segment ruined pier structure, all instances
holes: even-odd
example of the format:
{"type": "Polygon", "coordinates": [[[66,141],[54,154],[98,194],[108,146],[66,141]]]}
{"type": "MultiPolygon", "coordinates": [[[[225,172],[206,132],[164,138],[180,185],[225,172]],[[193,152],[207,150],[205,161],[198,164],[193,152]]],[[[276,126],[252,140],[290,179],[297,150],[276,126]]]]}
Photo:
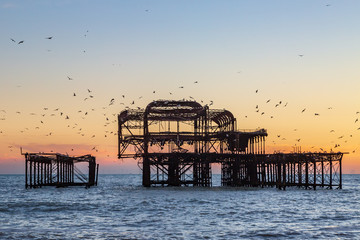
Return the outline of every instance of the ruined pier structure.
{"type": "Polygon", "coordinates": [[[68,186],[84,186],[89,187],[97,184],[98,176],[98,170],[99,166],[96,162],[95,157],[88,155],[73,157],[57,153],[24,153],[25,157],[25,188],[35,188],[45,186],[67,187],[68,186]],[[84,173],[75,165],[87,162],[88,173],[84,173]]]}
{"type": "Polygon", "coordinates": [[[203,106],[195,101],[182,101],[160,100],[149,103],[145,109],[128,109],[121,112],[118,116],[118,158],[132,158],[138,160],[138,164],[142,171],[142,184],[146,187],[159,185],[174,186],[188,185],[195,186],[212,186],[212,180],[211,164],[217,163],[221,165],[221,182],[223,186],[275,186],[280,189],[284,189],[289,186],[293,186],[316,189],[318,187],[335,188],[342,188],[342,173],[341,164],[343,153],[308,153],[300,152],[267,154],[265,150],[265,140],[268,132],[264,129],[248,130],[237,130],[236,121],[232,113],[224,109],[210,109],[207,105],[203,106]]]}

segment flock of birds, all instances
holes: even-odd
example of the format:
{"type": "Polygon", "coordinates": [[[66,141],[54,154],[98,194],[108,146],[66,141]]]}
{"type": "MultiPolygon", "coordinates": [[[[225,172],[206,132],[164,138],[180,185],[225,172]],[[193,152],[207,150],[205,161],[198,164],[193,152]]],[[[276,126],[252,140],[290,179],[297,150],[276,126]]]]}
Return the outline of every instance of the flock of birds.
{"type": "MultiPolygon", "coordinates": [[[[44,107],[37,112],[24,113],[16,110],[15,114],[24,117],[23,114],[28,114],[34,117],[39,116],[37,120],[39,125],[36,126],[31,129],[31,127],[26,127],[18,131],[22,134],[33,134],[31,130],[40,130],[47,127],[46,126],[50,122],[55,122],[57,121],[50,120],[49,117],[59,117],[65,121],[66,127],[76,132],[74,133],[91,139],[101,137],[87,130],[86,132],[85,127],[81,127],[80,119],[86,120],[88,116],[93,115],[94,112],[99,112],[99,109],[91,108],[79,110],[74,114],[72,115],[59,107],[52,109],[48,107],[44,107]]],[[[117,132],[115,128],[117,120],[116,117],[117,113],[111,113],[118,111],[118,107],[116,110],[110,110],[111,107],[116,105],[117,100],[115,98],[111,98],[108,103],[105,103],[101,108],[101,114],[104,121],[103,126],[110,129],[103,130],[102,137],[116,136],[117,132]]],[[[76,92],[71,93],[73,98],[78,99],[77,103],[87,101],[89,105],[94,106],[94,102],[88,102],[95,99],[95,95],[91,89],[85,89],[82,93],[76,92]],[[83,95],[81,99],[78,98],[83,95]],[[84,91],[86,95],[84,96],[84,91]]],[[[136,108],[136,102],[143,98],[143,95],[129,101],[123,93],[119,99],[118,105],[122,105],[123,110],[133,108],[142,109],[138,105],[136,108]]],[[[1,109],[0,112],[0,121],[6,121],[9,110],[1,109]]],[[[58,134],[52,130],[41,136],[46,137],[50,137],[58,134]]],[[[25,40],[17,41],[11,37],[10,39],[13,43],[20,44],[24,44],[25,40]]],[[[77,81],[71,76],[66,76],[67,81],[77,81]]],[[[98,146],[93,146],[90,151],[99,151],[98,146]]],[[[14,151],[15,145],[9,145],[8,147],[10,151],[14,151]]],[[[6,131],[0,128],[0,135],[6,135],[6,131]]],[[[77,150],[73,146],[69,151],[73,152],[77,150]]],[[[52,40],[53,36],[44,38],[47,40],[52,40]]],[[[152,92],[154,96],[158,91],[154,90],[152,92]]],[[[179,86],[178,89],[184,89],[184,86],[179,86]]],[[[213,105],[213,101],[210,101],[209,105],[213,105]]],[[[193,84],[198,84],[198,81],[194,81],[193,84]]],[[[174,92],[169,92],[170,97],[174,92]]],[[[50,152],[54,152],[57,150],[50,150],[50,152]]],[[[195,100],[190,95],[190,99],[195,100]]],[[[107,156],[110,157],[109,153],[107,156]]],[[[71,102],[76,102],[76,100],[71,102]]],[[[86,31],[87,34],[89,31],[86,31]]]]}
{"type": "MultiPolygon", "coordinates": [[[[39,130],[45,126],[47,122],[51,121],[49,117],[61,117],[65,122],[66,127],[72,130],[77,134],[83,137],[87,137],[91,139],[101,137],[107,138],[110,136],[117,136],[116,125],[117,120],[116,117],[118,109],[112,109],[110,108],[116,105],[122,105],[122,109],[141,109],[141,107],[136,105],[139,100],[143,98],[142,96],[129,100],[125,95],[121,95],[118,99],[112,98],[101,107],[102,112],[101,113],[104,121],[103,125],[105,129],[101,136],[96,135],[90,131],[86,131],[80,122],[75,122],[82,119],[84,120],[98,110],[92,107],[91,108],[78,110],[74,116],[59,107],[50,110],[49,107],[44,107],[38,112],[23,113],[19,111],[14,112],[18,115],[28,114],[31,116],[36,116],[41,117],[37,120],[39,125],[35,126],[33,130],[39,130]],[[72,121],[74,118],[76,121],[72,121]]],[[[85,95],[84,97],[84,93],[72,92],[72,97],[75,98],[82,96],[81,101],[89,102],[95,99],[95,95],[91,89],[84,89],[85,95]]],[[[274,104],[274,108],[287,107],[289,102],[276,101],[269,99],[264,104],[274,104]]],[[[7,121],[7,114],[12,110],[4,109],[0,109],[0,121],[7,121]]],[[[261,115],[266,115],[265,111],[261,110],[258,103],[255,107],[255,112],[261,115]]],[[[25,40],[18,41],[10,37],[10,41],[18,45],[24,44],[25,40]]],[[[18,131],[23,134],[29,133],[31,129],[30,127],[26,127],[18,131]]],[[[56,135],[57,133],[53,131],[49,131],[42,136],[49,137],[56,135]]],[[[201,104],[210,106],[215,103],[211,100],[206,103],[202,100],[199,100],[201,104]]],[[[283,141],[288,139],[280,135],[276,135],[276,138],[283,141]]],[[[6,130],[2,129],[0,124],[0,135],[6,135],[6,130]]],[[[341,147],[340,143],[335,143],[331,150],[341,147]]],[[[346,142],[345,135],[341,135],[337,139],[346,142]]],[[[66,76],[67,81],[77,81],[71,76],[66,76]]],[[[90,150],[98,152],[99,150],[98,146],[93,146],[90,150]]],[[[308,108],[304,108],[298,111],[300,114],[304,114],[308,108]]],[[[189,96],[188,98],[183,100],[195,101],[195,97],[189,96]]],[[[15,145],[8,145],[9,151],[13,151],[15,145]]],[[[44,38],[49,41],[54,39],[53,35],[44,38]]],[[[293,140],[297,143],[301,142],[301,137],[293,140]]],[[[319,112],[313,113],[315,117],[320,117],[319,112]]],[[[354,121],[355,124],[359,122],[359,118],[357,116],[354,121]]],[[[255,94],[260,94],[259,89],[255,89],[255,94]]],[[[154,98],[157,92],[156,90],[152,90],[154,98]]],[[[303,58],[305,54],[298,54],[298,57],[303,58]]],[[[89,31],[87,30],[83,37],[87,37],[89,31]]],[[[169,98],[171,98],[174,92],[169,92],[169,98]]],[[[331,129],[329,133],[335,133],[335,130],[331,129]]],[[[179,86],[178,89],[184,89],[184,86],[179,86]]],[[[71,148],[70,151],[76,151],[76,148],[71,148]]],[[[198,81],[194,81],[193,84],[198,84],[198,81]]],[[[270,118],[274,118],[274,116],[270,114],[270,118]]],[[[321,152],[326,150],[320,148],[321,152]]],[[[328,7],[332,5],[328,4],[325,6],[328,7]]],[[[356,116],[360,113],[360,112],[356,112],[356,116]]],[[[277,144],[274,140],[272,144],[277,144]]],[[[328,110],[333,109],[330,106],[328,110]]],[[[355,153],[356,149],[351,152],[355,153]]],[[[360,130],[359,126],[356,130],[360,130]]],[[[349,136],[351,139],[352,135],[349,136]]],[[[109,153],[107,156],[110,157],[109,153]]]]}
{"type": "MultiPolygon", "coordinates": [[[[38,125],[32,128],[35,130],[39,130],[45,126],[49,122],[53,122],[48,117],[61,117],[66,127],[73,130],[73,133],[91,139],[101,137],[107,138],[110,136],[117,136],[117,117],[116,119],[120,105],[122,105],[121,109],[141,109],[141,107],[135,105],[136,99],[127,100],[126,95],[121,95],[118,99],[112,98],[107,101],[107,103],[104,103],[100,110],[104,121],[103,125],[105,128],[104,132],[99,136],[86,129],[79,121],[81,119],[88,121],[87,117],[93,114],[97,110],[92,107],[85,109],[79,110],[74,114],[72,115],[59,107],[52,109],[48,107],[44,107],[38,112],[33,112],[27,113],[31,116],[38,116],[38,125]],[[113,106],[117,106],[117,108],[112,109],[113,106]],[[73,119],[77,121],[70,121],[73,119]]],[[[86,97],[79,99],[77,94],[73,93],[71,97],[78,98],[78,101],[89,101],[96,98],[93,91],[89,89],[84,90],[86,97]]],[[[273,101],[272,99],[268,99],[262,104],[266,105],[273,104],[274,109],[281,107],[285,108],[288,106],[288,102],[278,101],[273,101]]],[[[6,121],[8,112],[10,110],[0,109],[0,121],[6,121]]],[[[260,110],[260,106],[258,103],[255,107],[255,113],[265,116],[265,112],[260,110]]],[[[20,130],[21,134],[31,133],[31,127],[26,127],[20,130]]],[[[50,137],[56,135],[57,133],[53,131],[49,131],[42,137],[50,137]]],[[[336,139],[339,141],[347,142],[345,135],[341,135],[336,139]]],[[[331,152],[342,145],[338,141],[330,150],[331,152]]],[[[288,139],[280,135],[276,135],[276,139],[283,141],[288,139]]],[[[91,147],[91,151],[99,152],[98,144],[95,146],[91,147]]],[[[307,107],[299,110],[299,114],[303,114],[307,111],[307,107]]],[[[9,151],[13,151],[15,145],[8,145],[9,151]]],[[[182,100],[195,101],[194,97],[189,96],[189,98],[182,100]]],[[[0,135],[3,135],[7,134],[5,130],[0,129],[0,135]]],[[[295,145],[301,141],[301,138],[294,139],[295,145]]],[[[21,115],[26,114],[16,110],[15,115],[21,115]]],[[[72,147],[68,150],[76,153],[76,148],[72,147]]],[[[211,99],[206,105],[210,106],[214,103],[211,99]]],[[[355,124],[359,122],[359,118],[357,116],[353,123],[355,124]]],[[[67,81],[73,81],[74,79],[68,76],[67,77],[67,81]]],[[[313,116],[320,117],[319,113],[315,112],[313,116]]],[[[335,129],[331,129],[329,133],[335,133],[335,129]]],[[[255,94],[259,94],[259,89],[255,90],[255,94]]],[[[184,86],[179,86],[178,89],[184,89],[184,86]]],[[[142,99],[143,97],[139,95],[138,100],[142,99]]],[[[94,106],[94,103],[90,103],[89,106],[94,106]]],[[[196,81],[192,84],[197,84],[200,82],[196,81]]],[[[152,93],[155,94],[157,90],[153,90],[152,93]]],[[[332,110],[332,107],[328,107],[328,110],[332,110]]],[[[319,150],[325,152],[323,148],[319,150]]],[[[110,153],[106,155],[110,158],[110,153]]],[[[357,110],[356,115],[360,114],[357,110]]],[[[274,146],[276,143],[274,140],[273,142],[274,146]]],[[[200,100],[203,105],[204,101],[200,100]]],[[[355,153],[356,149],[351,152],[355,153]]],[[[172,95],[171,91],[168,95],[172,95]]],[[[360,130],[359,126],[356,130],[360,130]]],[[[270,118],[275,117],[271,115],[270,118]]],[[[353,137],[351,134],[349,137],[353,137]]]]}
{"type": "MultiPolygon", "coordinates": [[[[286,107],[287,107],[288,103],[287,101],[284,105],[282,101],[280,101],[275,103],[274,108],[277,108],[281,106],[286,107]]],[[[334,143],[332,148],[331,146],[329,152],[331,152],[335,151],[335,149],[341,147],[340,143],[334,143]]],[[[338,141],[342,140],[344,143],[348,143],[348,139],[346,139],[345,135],[340,135],[337,139],[338,141]]],[[[255,112],[260,113],[258,114],[263,115],[266,113],[262,111],[260,111],[259,105],[255,105],[255,112]]],[[[360,110],[355,112],[355,117],[354,124],[358,123],[359,119],[358,115],[360,114],[360,110]]],[[[307,111],[307,108],[304,108],[298,113],[303,114],[307,111]]],[[[281,135],[277,135],[277,138],[283,140],[288,140],[284,137],[281,138],[281,135]]],[[[317,112],[313,113],[315,117],[319,117],[321,115],[317,112]]],[[[326,152],[325,148],[320,148],[318,149],[322,152],[326,152]]],[[[271,101],[271,99],[267,99],[269,100],[266,100],[265,104],[269,104],[271,101]]],[[[335,129],[331,129],[330,131],[329,129],[329,133],[335,133],[335,129]]],[[[294,140],[297,142],[301,142],[301,138],[298,138],[294,140]]],[[[352,139],[353,135],[353,133],[347,136],[352,139]]],[[[353,150],[352,149],[352,153],[356,153],[357,148],[353,150]]],[[[327,110],[331,110],[334,108],[332,107],[328,107],[327,110]]],[[[255,90],[256,95],[259,91],[259,89],[255,90]]],[[[359,131],[360,127],[356,127],[356,130],[359,131]]],[[[274,145],[277,142],[273,141],[272,141],[274,145]]],[[[312,146],[311,149],[315,148],[315,146],[312,146]]],[[[292,131],[296,131],[299,129],[295,129],[292,131]]],[[[270,116],[271,119],[274,116],[270,116]]],[[[247,116],[244,117],[247,118],[247,116]]]]}

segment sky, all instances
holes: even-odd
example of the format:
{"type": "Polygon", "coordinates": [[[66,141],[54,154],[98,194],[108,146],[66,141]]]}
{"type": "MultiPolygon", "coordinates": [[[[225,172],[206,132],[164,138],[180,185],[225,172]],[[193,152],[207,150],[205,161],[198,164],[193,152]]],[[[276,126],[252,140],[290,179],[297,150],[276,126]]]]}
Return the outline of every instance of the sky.
{"type": "Polygon", "coordinates": [[[106,1],[66,0],[60,1],[40,0],[0,1],[0,174],[24,173],[24,157],[20,152],[20,146],[24,152],[57,152],[72,155],[93,154],[100,165],[100,173],[142,173],[134,160],[117,160],[117,116],[126,106],[144,108],[149,102],[159,99],[193,99],[206,105],[213,101],[212,108],[227,109],[236,116],[238,129],[266,128],[268,132],[266,147],[267,153],[292,151],[294,146],[301,147],[301,151],[336,151],[347,152],[343,159],[343,173],[360,173],[360,43],[360,1],[310,0],[235,0],[201,0],[197,1],[163,0],[110,0],[106,1]],[[115,104],[109,105],[113,97],[115,104]]]}

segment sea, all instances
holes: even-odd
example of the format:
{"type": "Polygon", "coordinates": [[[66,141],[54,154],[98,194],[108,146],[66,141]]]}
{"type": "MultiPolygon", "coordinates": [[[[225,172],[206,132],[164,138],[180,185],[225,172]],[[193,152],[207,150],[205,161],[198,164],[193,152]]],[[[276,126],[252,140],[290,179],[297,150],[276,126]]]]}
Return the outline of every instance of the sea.
{"type": "Polygon", "coordinates": [[[45,187],[34,189],[25,189],[24,175],[0,175],[0,239],[197,239],[360,239],[360,175],[343,175],[343,189],[326,189],[308,190],[288,187],[285,191],[274,188],[250,188],[220,187],[220,175],[213,175],[214,187],[157,187],[145,188],[141,186],[141,175],[133,175],[99,175],[98,186],[88,188],[82,187],[69,187],[65,188],[45,187]]]}

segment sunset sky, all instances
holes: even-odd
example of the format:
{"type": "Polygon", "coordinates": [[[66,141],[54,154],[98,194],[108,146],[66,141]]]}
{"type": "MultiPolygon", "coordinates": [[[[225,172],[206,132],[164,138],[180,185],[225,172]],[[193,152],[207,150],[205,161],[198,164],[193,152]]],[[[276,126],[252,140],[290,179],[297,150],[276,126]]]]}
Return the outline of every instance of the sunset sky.
{"type": "Polygon", "coordinates": [[[360,173],[360,1],[310,0],[287,1],[283,0],[215,0],[184,1],[176,0],[130,0],[96,1],[76,0],[52,1],[46,0],[0,1],[0,170],[0,174],[24,173],[24,158],[20,153],[20,146],[26,152],[56,152],[77,155],[90,153],[96,156],[100,167],[100,173],[140,173],[135,160],[117,160],[117,127],[116,116],[126,106],[143,108],[151,101],[159,99],[187,99],[191,97],[204,104],[215,103],[212,107],[231,111],[237,119],[238,129],[255,129],[259,127],[268,129],[267,153],[277,151],[290,152],[293,146],[301,146],[302,151],[336,151],[348,152],[343,159],[344,173],[360,173]],[[111,98],[115,99],[114,104],[109,106],[111,98]],[[260,111],[256,112],[257,104],[260,111]]]}

